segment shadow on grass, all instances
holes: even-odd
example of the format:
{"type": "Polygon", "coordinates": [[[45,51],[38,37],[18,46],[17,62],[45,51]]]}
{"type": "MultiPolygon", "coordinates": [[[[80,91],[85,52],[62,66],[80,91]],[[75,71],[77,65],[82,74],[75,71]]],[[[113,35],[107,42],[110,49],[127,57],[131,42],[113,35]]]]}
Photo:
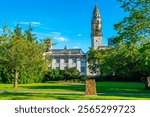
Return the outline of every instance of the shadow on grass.
{"type": "Polygon", "coordinates": [[[42,94],[26,93],[3,93],[0,95],[0,99],[3,100],[137,100],[135,99],[142,100],[150,100],[150,95],[143,95],[139,94],[133,95],[135,94],[127,95],[116,95],[110,94],[112,95],[107,94],[103,95],[91,96],[87,96],[80,94],[42,94]]]}
{"type": "Polygon", "coordinates": [[[47,86],[43,85],[41,86],[19,86],[21,87],[31,89],[47,89],[45,90],[52,89],[57,89],[58,91],[58,89],[62,90],[66,90],[77,91],[81,91],[81,92],[85,90],[85,86],[83,85],[71,85],[57,86],[47,86]]]}
{"type": "Polygon", "coordinates": [[[82,95],[74,94],[70,94],[72,95],[68,94],[35,94],[31,93],[33,94],[29,93],[3,93],[0,95],[0,99],[3,100],[69,100],[76,99],[74,98],[82,95]]]}

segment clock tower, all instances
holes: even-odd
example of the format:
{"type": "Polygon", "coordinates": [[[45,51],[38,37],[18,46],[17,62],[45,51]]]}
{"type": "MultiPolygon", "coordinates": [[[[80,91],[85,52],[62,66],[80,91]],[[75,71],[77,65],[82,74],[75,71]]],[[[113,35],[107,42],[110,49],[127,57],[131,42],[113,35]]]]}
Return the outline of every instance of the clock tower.
{"type": "Polygon", "coordinates": [[[91,47],[95,50],[99,49],[100,46],[102,46],[102,25],[100,16],[100,12],[97,5],[96,5],[94,9],[92,18],[91,27],[91,45],[92,43],[91,47]]]}

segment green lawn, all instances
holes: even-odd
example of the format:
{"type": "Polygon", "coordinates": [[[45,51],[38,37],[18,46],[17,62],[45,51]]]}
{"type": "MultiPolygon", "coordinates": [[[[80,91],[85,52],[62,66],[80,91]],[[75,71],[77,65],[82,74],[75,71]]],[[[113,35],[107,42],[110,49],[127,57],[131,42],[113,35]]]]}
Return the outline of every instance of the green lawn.
{"type": "Polygon", "coordinates": [[[26,99],[33,100],[72,100],[70,99],[77,100],[118,100],[116,99],[125,100],[130,99],[145,100],[149,100],[150,98],[150,91],[146,90],[144,90],[144,85],[145,84],[132,82],[133,83],[125,82],[97,82],[97,92],[103,94],[99,94],[96,96],[86,96],[84,95],[85,89],[85,84],[70,83],[51,82],[47,83],[29,84],[19,84],[17,89],[13,88],[12,89],[12,84],[0,84],[0,91],[1,91],[0,95],[0,99],[3,100],[7,99],[10,100],[22,100],[26,99]]]}

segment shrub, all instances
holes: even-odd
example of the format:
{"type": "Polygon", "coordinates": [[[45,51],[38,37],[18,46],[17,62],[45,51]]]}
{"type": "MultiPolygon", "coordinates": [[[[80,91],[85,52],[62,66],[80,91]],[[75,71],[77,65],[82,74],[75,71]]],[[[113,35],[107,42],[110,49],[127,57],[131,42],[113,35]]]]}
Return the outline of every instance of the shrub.
{"type": "Polygon", "coordinates": [[[45,73],[44,77],[43,82],[50,81],[56,81],[63,80],[67,82],[69,80],[77,81],[78,80],[83,80],[84,79],[82,75],[81,77],[80,74],[78,70],[71,68],[72,69],[62,70],[54,69],[50,69],[45,73]]]}

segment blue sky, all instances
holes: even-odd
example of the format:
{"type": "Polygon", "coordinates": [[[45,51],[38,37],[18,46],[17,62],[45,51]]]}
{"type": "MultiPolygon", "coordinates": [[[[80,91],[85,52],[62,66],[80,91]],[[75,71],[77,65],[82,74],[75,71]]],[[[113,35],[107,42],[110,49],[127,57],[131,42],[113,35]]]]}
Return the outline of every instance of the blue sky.
{"type": "Polygon", "coordinates": [[[107,41],[109,37],[114,36],[116,35],[116,31],[113,29],[113,25],[118,22],[122,20],[121,19],[127,15],[124,11],[124,10],[120,8],[120,3],[115,0],[0,0],[1,7],[0,8],[1,13],[0,14],[0,34],[2,31],[2,26],[5,22],[12,30],[14,28],[16,24],[20,23],[23,29],[27,29],[29,23],[31,23],[33,27],[33,32],[37,35],[39,39],[42,39],[48,37],[53,37],[53,42],[54,42],[58,43],[52,48],[64,48],[64,46],[67,46],[67,48],[82,48],[84,52],[88,51],[88,50],[91,45],[91,40],[90,36],[91,28],[91,19],[93,10],[96,4],[98,5],[101,15],[102,22],[103,44],[104,46],[107,45],[107,41]]]}

